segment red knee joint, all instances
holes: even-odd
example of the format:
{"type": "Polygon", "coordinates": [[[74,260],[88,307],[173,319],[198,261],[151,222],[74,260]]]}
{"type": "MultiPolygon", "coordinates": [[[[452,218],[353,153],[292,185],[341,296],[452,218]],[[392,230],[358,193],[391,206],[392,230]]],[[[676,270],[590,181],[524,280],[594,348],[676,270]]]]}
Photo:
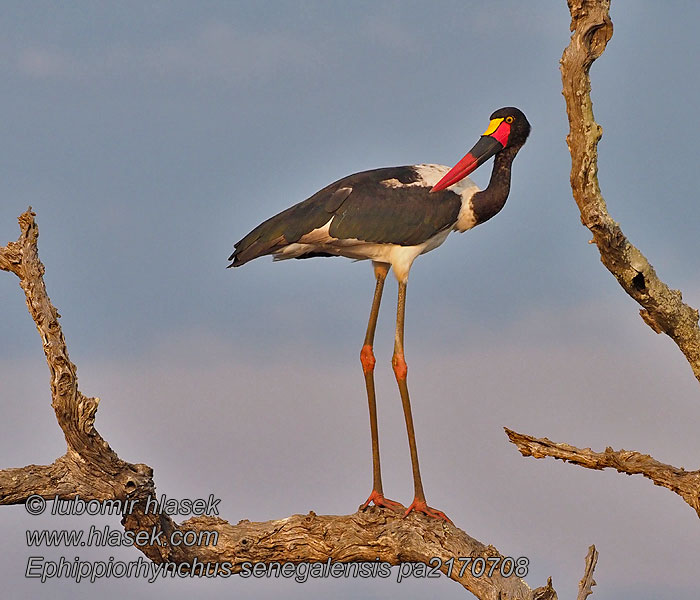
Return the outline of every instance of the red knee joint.
{"type": "Polygon", "coordinates": [[[360,357],[364,373],[370,373],[374,371],[376,360],[373,351],[372,346],[365,344],[361,350],[360,357]]]}
{"type": "Polygon", "coordinates": [[[394,354],[392,358],[392,364],[395,375],[398,380],[405,380],[407,377],[407,365],[404,358],[404,354],[394,354]]]}

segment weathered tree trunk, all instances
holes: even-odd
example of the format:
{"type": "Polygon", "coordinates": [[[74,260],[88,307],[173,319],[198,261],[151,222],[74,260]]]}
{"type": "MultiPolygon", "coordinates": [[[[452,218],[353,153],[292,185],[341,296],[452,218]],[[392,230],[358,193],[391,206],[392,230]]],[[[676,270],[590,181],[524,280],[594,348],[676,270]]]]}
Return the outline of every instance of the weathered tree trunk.
{"type": "MultiPolygon", "coordinates": [[[[610,0],[568,0],[571,17],[571,40],[561,59],[563,90],[570,127],[567,142],[572,157],[571,180],[572,193],[581,213],[581,221],[592,233],[603,263],[629,295],[641,305],[640,316],[655,332],[667,334],[674,340],[688,361],[696,377],[700,381],[700,333],[697,310],[683,303],[680,291],[671,289],[660,280],[646,258],[624,235],[620,227],[609,215],[597,179],[597,145],[602,135],[602,129],[594,120],[591,97],[590,66],[603,52],[614,30],[609,16],[610,0]]],[[[647,455],[631,451],[607,449],[601,453],[518,433],[506,428],[506,433],[523,455],[538,458],[549,456],[592,469],[614,468],[625,474],[642,474],[658,485],[666,487],[678,494],[700,515],[700,471],[689,472],[660,462],[647,455]]]]}
{"type": "Polygon", "coordinates": [[[498,569],[490,577],[474,576],[470,569],[461,569],[460,557],[495,559],[501,557],[495,547],[484,545],[450,523],[414,514],[404,518],[392,511],[375,507],[346,516],[294,515],[282,520],[255,523],[244,520],[235,525],[217,517],[200,515],[177,525],[165,512],[148,510],[148,499],[156,497],[152,469],[145,464],[130,464],[120,459],[93,426],[100,399],[85,397],[78,389],[76,368],[69,358],[57,311],[49,299],[43,280],[44,269],[37,250],[38,229],[31,209],[19,217],[21,234],[18,240],[0,248],[0,270],[15,272],[25,293],[28,308],[40,335],[51,375],[52,406],[67,443],[67,453],[49,465],[0,470],[0,504],[34,503],[38,498],[70,500],[78,496],[85,501],[118,499],[130,506],[122,521],[126,530],[133,533],[159,531],[156,544],[143,543],[135,546],[154,562],[191,567],[196,562],[212,565],[222,574],[239,572],[245,563],[341,563],[381,561],[393,565],[416,562],[437,568],[483,600],[554,600],[557,596],[550,583],[534,591],[515,574],[505,578],[498,569]],[[216,531],[206,544],[188,546],[172,544],[173,535],[189,531],[197,534],[216,531]]]}
{"type": "Polygon", "coordinates": [[[565,49],[560,64],[570,132],[566,139],[572,157],[571,182],[573,196],[579,208],[582,222],[593,234],[593,241],[598,247],[602,263],[615,277],[627,294],[642,306],[640,316],[657,333],[665,333],[674,340],[686,358],[696,377],[700,382],[700,330],[697,310],[683,303],[681,291],[670,289],[658,276],[643,254],[624,235],[619,225],[610,216],[598,185],[597,146],[602,134],[602,128],[595,122],[590,94],[591,86],[589,72],[591,65],[603,52],[613,32],[613,26],[609,16],[610,0],[568,0],[572,18],[571,27],[573,33],[569,46],[565,49]]]}

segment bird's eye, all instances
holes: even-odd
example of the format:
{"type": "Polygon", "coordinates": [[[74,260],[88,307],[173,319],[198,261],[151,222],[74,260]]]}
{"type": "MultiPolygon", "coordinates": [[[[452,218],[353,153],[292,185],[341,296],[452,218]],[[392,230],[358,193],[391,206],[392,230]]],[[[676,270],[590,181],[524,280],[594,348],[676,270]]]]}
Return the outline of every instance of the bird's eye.
{"type": "Polygon", "coordinates": [[[505,119],[506,123],[510,124],[513,123],[514,119],[515,118],[511,116],[507,116],[505,119]]]}

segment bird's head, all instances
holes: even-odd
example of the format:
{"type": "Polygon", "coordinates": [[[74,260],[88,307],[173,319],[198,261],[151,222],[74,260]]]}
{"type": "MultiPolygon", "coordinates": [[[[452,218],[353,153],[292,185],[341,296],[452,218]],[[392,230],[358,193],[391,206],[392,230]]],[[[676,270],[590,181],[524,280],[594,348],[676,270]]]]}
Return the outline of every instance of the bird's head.
{"type": "Polygon", "coordinates": [[[516,152],[526,141],[531,129],[529,122],[523,113],[519,109],[512,107],[504,107],[491,114],[489,126],[474,147],[432,188],[431,192],[441,191],[456,183],[471,173],[488,159],[507,148],[513,148],[516,152]]]}

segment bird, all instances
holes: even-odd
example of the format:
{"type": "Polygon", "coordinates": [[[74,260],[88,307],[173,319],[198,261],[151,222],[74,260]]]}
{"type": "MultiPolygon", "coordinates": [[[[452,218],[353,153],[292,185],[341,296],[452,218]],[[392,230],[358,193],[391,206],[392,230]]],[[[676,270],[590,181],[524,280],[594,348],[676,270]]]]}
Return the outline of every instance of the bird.
{"type": "Polygon", "coordinates": [[[444,512],[428,506],[421,479],[413,420],[407,382],[407,366],[404,353],[404,331],[406,292],[410,268],[417,257],[439,247],[453,231],[462,233],[486,222],[501,211],[509,195],[513,160],[528,138],[531,126],[523,112],[512,106],[493,111],[486,130],[467,154],[453,167],[431,164],[380,168],[352,174],[325,187],[307,199],[264,221],[234,245],[228,267],[239,267],[256,258],[271,254],[275,260],[341,256],[357,260],[371,260],[374,269],[375,287],[366,334],[360,354],[369,408],[373,471],[372,492],[359,509],[365,510],[370,504],[388,509],[404,511],[404,516],[414,512],[451,522],[444,512]],[[395,338],[392,364],[402,403],[407,431],[414,486],[414,499],[409,508],[385,497],[382,485],[374,378],[375,358],[373,350],[375,331],[385,280],[391,268],[398,282],[398,296],[395,338]],[[495,157],[489,184],[483,191],[467,176],[492,156],[495,157]]]}

